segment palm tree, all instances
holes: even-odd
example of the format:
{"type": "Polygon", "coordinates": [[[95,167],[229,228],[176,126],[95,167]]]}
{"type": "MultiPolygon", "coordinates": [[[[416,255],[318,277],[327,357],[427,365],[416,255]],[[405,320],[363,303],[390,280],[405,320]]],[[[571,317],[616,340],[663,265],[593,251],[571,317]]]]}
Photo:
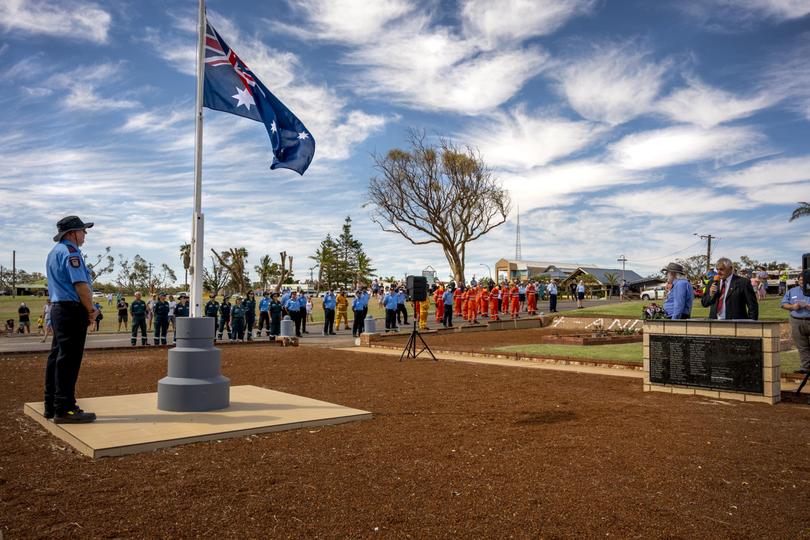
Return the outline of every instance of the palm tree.
{"type": "Polygon", "coordinates": [[[618,275],[612,272],[604,273],[604,277],[609,287],[607,293],[608,300],[612,295],[613,289],[617,285],[618,281],[618,275]]]}
{"type": "Polygon", "coordinates": [[[273,264],[270,255],[264,255],[259,260],[259,264],[254,267],[254,269],[257,273],[262,290],[267,290],[269,283],[273,276],[274,272],[273,264]]]}
{"type": "Polygon", "coordinates": [[[803,216],[810,215],[810,203],[804,202],[799,202],[800,206],[796,208],[793,212],[791,217],[789,221],[791,222],[796,219],[803,216]]]}
{"type": "Polygon", "coordinates": [[[189,243],[185,243],[180,246],[180,253],[184,269],[184,283],[187,287],[188,283],[187,278],[188,274],[188,270],[190,267],[191,259],[190,261],[191,253],[191,246],[189,243]]]}

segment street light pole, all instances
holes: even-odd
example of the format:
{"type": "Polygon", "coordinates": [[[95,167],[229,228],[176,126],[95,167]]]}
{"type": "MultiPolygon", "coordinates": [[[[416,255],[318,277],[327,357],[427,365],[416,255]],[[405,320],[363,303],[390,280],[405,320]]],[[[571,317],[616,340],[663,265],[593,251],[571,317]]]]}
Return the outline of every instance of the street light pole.
{"type": "Polygon", "coordinates": [[[625,264],[628,260],[623,253],[618,260],[617,258],[617,261],[622,263],[622,282],[626,281],[625,278],[625,264]]]}
{"type": "Polygon", "coordinates": [[[490,266],[484,263],[480,263],[480,266],[482,266],[487,268],[490,282],[492,282],[492,276],[490,266]]]}

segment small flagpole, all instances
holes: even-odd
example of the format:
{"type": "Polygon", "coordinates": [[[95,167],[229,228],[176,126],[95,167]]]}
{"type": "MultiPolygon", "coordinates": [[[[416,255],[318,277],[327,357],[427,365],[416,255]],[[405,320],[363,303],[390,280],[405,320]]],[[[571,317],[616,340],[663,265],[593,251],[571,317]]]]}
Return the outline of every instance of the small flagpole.
{"type": "Polygon", "coordinates": [[[204,230],[204,218],[201,207],[202,171],[203,115],[203,87],[205,71],[205,41],[206,31],[205,8],[205,0],[199,0],[198,40],[196,106],[195,133],[194,204],[191,247],[192,263],[190,267],[191,281],[190,294],[191,298],[190,313],[191,317],[204,317],[202,306],[203,280],[204,230]]]}

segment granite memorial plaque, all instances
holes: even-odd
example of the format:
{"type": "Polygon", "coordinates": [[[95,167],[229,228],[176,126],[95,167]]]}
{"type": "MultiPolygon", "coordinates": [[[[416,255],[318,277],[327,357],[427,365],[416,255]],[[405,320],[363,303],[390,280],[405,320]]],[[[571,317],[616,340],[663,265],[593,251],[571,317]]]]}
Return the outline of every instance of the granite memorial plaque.
{"type": "Polygon", "coordinates": [[[654,383],[701,387],[723,390],[757,393],[763,393],[763,360],[762,341],[758,338],[735,338],[700,336],[650,335],[650,381],[654,383]]]}

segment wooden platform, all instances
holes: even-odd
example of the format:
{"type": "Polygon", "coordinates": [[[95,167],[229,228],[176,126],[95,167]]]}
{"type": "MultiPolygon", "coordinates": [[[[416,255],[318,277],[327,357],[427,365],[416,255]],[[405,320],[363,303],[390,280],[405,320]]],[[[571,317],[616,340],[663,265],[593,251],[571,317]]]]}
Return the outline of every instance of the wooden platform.
{"type": "Polygon", "coordinates": [[[99,418],[91,424],[56,424],[44,418],[44,406],[42,402],[24,404],[24,412],[53,434],[89,457],[117,456],[148,451],[178,445],[269,432],[340,423],[373,418],[370,412],[249,385],[231,387],[230,407],[219,411],[196,413],[166,412],[157,409],[157,393],[151,393],[80,399],[79,406],[85,410],[95,412],[99,418]]]}

